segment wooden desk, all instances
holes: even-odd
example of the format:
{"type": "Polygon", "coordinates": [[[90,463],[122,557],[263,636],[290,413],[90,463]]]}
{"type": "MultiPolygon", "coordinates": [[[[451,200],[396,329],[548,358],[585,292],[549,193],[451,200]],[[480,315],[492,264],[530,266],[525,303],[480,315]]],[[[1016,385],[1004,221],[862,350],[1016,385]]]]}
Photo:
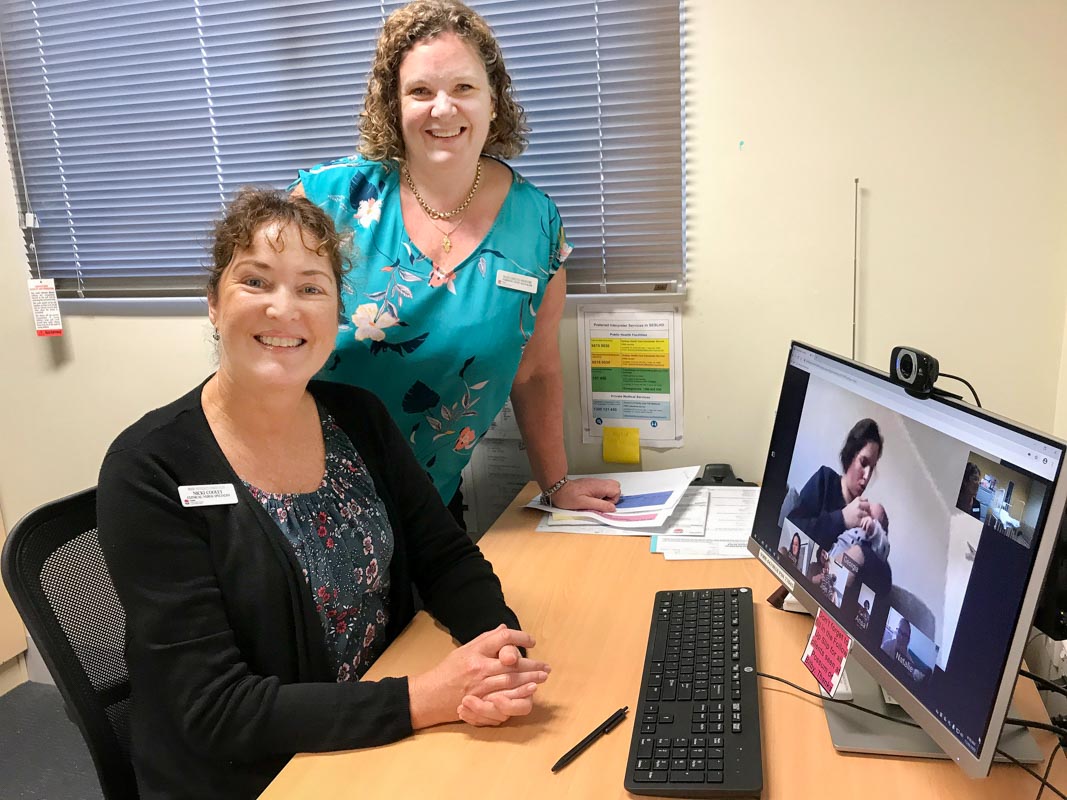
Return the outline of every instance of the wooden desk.
{"type": "MultiPolygon", "coordinates": [[[[810,617],[775,610],[763,600],[778,584],[756,560],[671,562],[648,552],[648,538],[533,533],[538,514],[520,507],[534,495],[531,483],[479,544],[501,578],[509,604],[538,642],[534,652],[553,666],[549,681],[539,688],[534,714],[499,728],[476,728],[457,724],[428,729],[395,744],[366,750],[295,757],[261,796],[266,800],[323,796],[371,798],[462,798],[499,796],[506,799],[631,798],[622,785],[633,722],[637,717],[638,693],[654,594],[657,590],[739,586],[753,587],[760,669],[814,690],[818,687],[799,659],[812,624],[810,617]],[[623,704],[631,707],[626,720],[558,774],[549,771],[556,759],[623,704]]],[[[953,763],[837,754],[832,747],[820,702],[762,678],[760,695],[764,769],[764,799],[805,800],[847,792],[871,800],[882,798],[985,798],[1001,800],[1035,797],[1039,783],[1017,767],[994,765],[989,778],[972,782],[953,763]]],[[[368,678],[407,674],[430,668],[453,646],[449,635],[423,612],[367,673],[368,678]]],[[[1021,680],[1016,701],[1020,717],[1048,720],[1032,682],[1021,680]]],[[[1067,786],[1067,759],[1058,757],[1050,778],[1056,786],[1067,786]]],[[[1045,753],[1053,751],[1053,735],[1037,732],[1036,739],[1045,753]]]]}

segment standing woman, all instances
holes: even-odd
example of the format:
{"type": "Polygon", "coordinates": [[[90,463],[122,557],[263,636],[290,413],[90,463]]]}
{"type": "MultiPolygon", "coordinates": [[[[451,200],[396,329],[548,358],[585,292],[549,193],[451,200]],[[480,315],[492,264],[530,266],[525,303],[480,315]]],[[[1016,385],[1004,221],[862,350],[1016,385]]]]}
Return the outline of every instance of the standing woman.
{"type": "Polygon", "coordinates": [[[352,230],[356,265],[344,295],[346,324],[321,378],[370,388],[382,399],[453,514],[463,524],[459,473],[510,394],[535,477],[546,500],[561,508],[611,511],[619,497],[618,482],[592,479],[568,480],[562,428],[562,374],[557,338],[567,290],[562,264],[571,251],[554,201],[497,158],[517,157],[525,147],[525,115],[515,100],[499,47],[485,20],[457,0],[417,0],[391,14],[383,26],[370,75],[361,122],[360,154],[301,171],[294,189],[327,211],[341,230],[352,230]]]}

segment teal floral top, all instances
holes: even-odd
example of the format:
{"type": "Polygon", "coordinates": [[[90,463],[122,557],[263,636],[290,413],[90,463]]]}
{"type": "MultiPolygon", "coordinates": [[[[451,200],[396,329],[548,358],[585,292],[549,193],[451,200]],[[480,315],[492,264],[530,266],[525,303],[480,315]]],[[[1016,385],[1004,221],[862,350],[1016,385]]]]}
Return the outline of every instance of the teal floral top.
{"type": "Polygon", "coordinates": [[[350,156],[298,173],[306,196],[332,216],[338,229],[353,236],[354,267],[343,289],[346,322],[339,331],[336,348],[319,378],[368,388],[383,400],[446,503],[454,496],[471,451],[506,402],[525,345],[533,333],[537,312],[549,280],[570,253],[557,207],[551,199],[513,170],[512,184],[495,221],[485,238],[451,273],[438,272],[406,234],[401,211],[398,167],[350,156]]]}

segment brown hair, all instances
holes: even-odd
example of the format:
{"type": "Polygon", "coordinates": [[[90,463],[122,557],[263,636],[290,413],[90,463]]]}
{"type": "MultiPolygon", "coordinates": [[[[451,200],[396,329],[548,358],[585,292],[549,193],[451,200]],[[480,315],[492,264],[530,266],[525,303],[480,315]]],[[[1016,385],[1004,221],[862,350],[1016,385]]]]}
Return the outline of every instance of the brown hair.
{"type": "Polygon", "coordinates": [[[320,208],[303,197],[296,197],[276,189],[248,186],[238,190],[214,225],[211,250],[212,262],[210,266],[206,289],[207,297],[216,298],[220,278],[233,259],[236,251],[251,248],[256,233],[264,225],[276,223],[282,226],[294,224],[299,227],[303,244],[308,250],[329,260],[337,289],[338,313],[343,314],[342,288],[344,275],[350,268],[350,261],[344,253],[344,241],[337,232],[331,218],[320,208]],[[304,237],[305,233],[309,235],[310,242],[304,237]]]}
{"type": "Polygon", "coordinates": [[[457,0],[415,0],[394,12],[386,19],[379,37],[369,76],[360,125],[360,153],[366,158],[378,161],[401,160],[406,156],[400,123],[399,70],[401,63],[414,44],[449,32],[458,35],[478,54],[487,72],[496,118],[491,122],[483,153],[513,159],[525,150],[527,143],[525,135],[528,131],[524,110],[514,98],[511,79],[507,72],[499,45],[485,20],[470,8],[457,0]]]}
{"type": "Polygon", "coordinates": [[[877,445],[880,459],[884,446],[884,441],[877,424],[873,419],[865,418],[858,421],[847,434],[845,442],[840,453],[840,458],[843,469],[847,472],[857,454],[869,443],[877,445]]]}

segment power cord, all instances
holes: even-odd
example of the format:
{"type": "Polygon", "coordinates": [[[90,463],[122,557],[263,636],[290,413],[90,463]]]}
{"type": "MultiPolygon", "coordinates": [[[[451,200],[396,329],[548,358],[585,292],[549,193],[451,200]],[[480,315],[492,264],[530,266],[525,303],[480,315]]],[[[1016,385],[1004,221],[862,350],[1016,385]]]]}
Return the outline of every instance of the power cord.
{"type": "Polygon", "coordinates": [[[1028,678],[1035,682],[1039,688],[1055,692],[1067,696],[1067,688],[1041,676],[1024,669],[1020,669],[1019,674],[1024,677],[1028,678]]]}
{"type": "MultiPolygon", "coordinates": [[[[849,701],[828,697],[816,692],[804,688],[786,679],[756,670],[757,676],[782,683],[802,693],[823,701],[846,705],[853,709],[893,722],[910,727],[921,728],[916,723],[887,715],[855,704],[849,701]]],[[[1063,800],[1067,800],[1067,796],[1048,781],[1053,759],[1060,748],[1059,741],[1051,755],[1043,777],[1038,773],[998,747],[994,751],[1021,768],[1040,782],[1039,792],[1035,800],[1039,800],[1046,788],[1054,794],[1063,800]]],[[[1067,729],[1054,726],[1015,720],[1005,720],[1014,724],[1032,725],[1050,730],[1061,735],[1067,734],[1067,729]]]]}
{"type": "Polygon", "coordinates": [[[938,374],[938,378],[948,378],[963,383],[971,392],[974,397],[976,406],[982,409],[982,405],[972,384],[962,377],[942,372],[938,374]]]}

